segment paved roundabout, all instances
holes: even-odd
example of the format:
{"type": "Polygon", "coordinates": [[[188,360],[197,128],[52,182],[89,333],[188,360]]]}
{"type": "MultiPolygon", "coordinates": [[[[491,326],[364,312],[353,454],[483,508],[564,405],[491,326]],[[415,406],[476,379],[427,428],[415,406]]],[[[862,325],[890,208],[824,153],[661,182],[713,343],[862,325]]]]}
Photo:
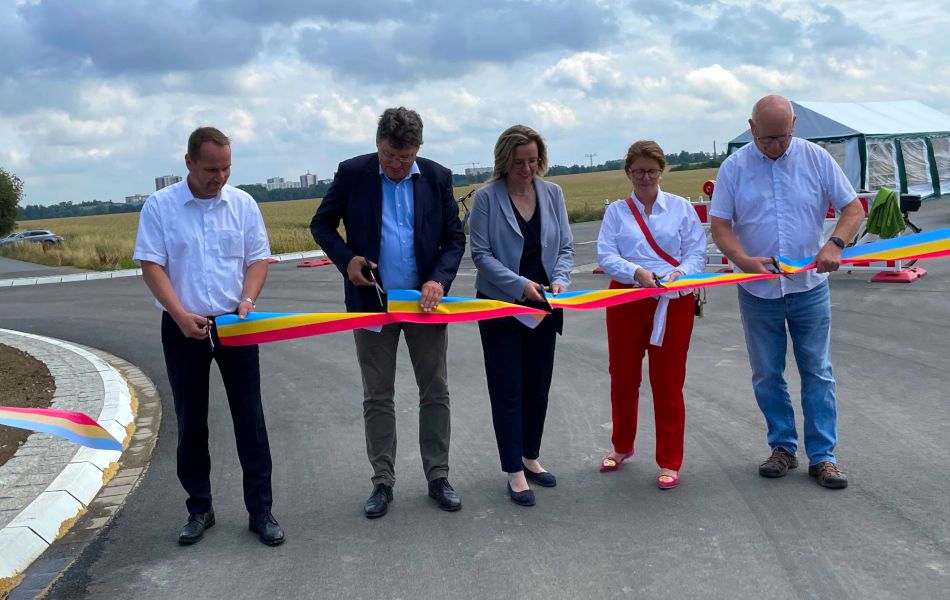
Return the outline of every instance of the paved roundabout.
{"type": "MultiPolygon", "coordinates": [[[[220,381],[213,385],[211,427],[212,481],[218,525],[196,546],[180,548],[175,539],[185,516],[184,497],[175,475],[175,425],[158,336],[159,317],[141,280],[135,277],[0,288],[0,328],[52,337],[103,351],[134,365],[154,383],[163,408],[153,454],[122,505],[87,540],[75,560],[63,558],[68,536],[53,544],[27,574],[40,565],[50,574],[70,565],[48,589],[47,598],[301,597],[306,598],[492,598],[496,597],[551,598],[698,597],[709,598],[837,598],[942,597],[950,587],[950,483],[943,461],[950,417],[946,396],[950,350],[950,260],[921,263],[931,274],[910,285],[869,283],[869,273],[838,273],[832,278],[833,352],[840,402],[839,459],[852,484],[844,491],[822,490],[801,468],[779,481],[760,478],[755,466],[767,456],[764,426],[753,399],[734,288],[711,289],[706,318],[697,323],[688,364],[686,454],[680,487],[667,493],[656,490],[649,386],[644,388],[637,456],[616,474],[598,474],[598,461],[608,449],[610,420],[603,312],[568,314],[558,348],[542,460],[559,477],[557,488],[537,490],[538,506],[526,510],[508,501],[493,439],[477,326],[451,325],[449,355],[453,416],[451,478],[465,505],[459,513],[440,512],[427,496],[416,443],[417,400],[405,349],[400,350],[396,401],[400,443],[394,503],[386,517],[371,522],[362,516],[362,504],[371,489],[363,439],[360,383],[351,334],[344,333],[267,345],[261,352],[264,401],[274,460],[274,512],[288,534],[285,545],[266,548],[246,528],[239,469],[220,381]]],[[[290,264],[274,265],[258,307],[262,310],[327,311],[342,307],[340,276],[332,267],[299,269],[290,264]]],[[[597,223],[574,226],[577,251],[574,289],[604,287],[603,277],[591,274],[597,223]]],[[[925,204],[918,221],[927,229],[950,226],[950,202],[925,204]]],[[[472,264],[467,258],[452,293],[472,293],[472,264]]],[[[790,372],[793,397],[798,393],[797,377],[790,372]]],[[[33,596],[23,584],[12,595],[33,596]]]]}

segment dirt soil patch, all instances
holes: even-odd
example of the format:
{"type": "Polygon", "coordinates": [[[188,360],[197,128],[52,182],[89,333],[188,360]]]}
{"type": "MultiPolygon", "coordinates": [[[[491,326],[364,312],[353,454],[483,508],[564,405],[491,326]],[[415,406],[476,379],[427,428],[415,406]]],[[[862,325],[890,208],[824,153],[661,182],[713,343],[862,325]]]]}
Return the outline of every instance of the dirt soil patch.
{"type": "MultiPolygon", "coordinates": [[[[55,381],[44,363],[21,351],[6,345],[0,344],[0,406],[39,408],[50,408],[55,389],[55,381]]],[[[0,466],[11,458],[32,432],[26,430],[0,425],[0,466]]]]}

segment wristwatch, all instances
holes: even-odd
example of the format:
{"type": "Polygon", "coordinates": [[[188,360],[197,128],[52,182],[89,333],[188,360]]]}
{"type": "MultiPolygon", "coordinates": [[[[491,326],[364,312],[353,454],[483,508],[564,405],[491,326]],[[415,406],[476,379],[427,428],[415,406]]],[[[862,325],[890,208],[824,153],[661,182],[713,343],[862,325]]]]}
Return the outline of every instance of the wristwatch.
{"type": "Polygon", "coordinates": [[[249,297],[246,297],[241,300],[241,302],[247,302],[251,304],[252,308],[256,308],[256,303],[254,299],[249,297]]]}
{"type": "Polygon", "coordinates": [[[846,244],[845,243],[842,239],[834,236],[831,236],[828,241],[832,242],[833,243],[841,249],[843,250],[844,249],[846,244]]]}

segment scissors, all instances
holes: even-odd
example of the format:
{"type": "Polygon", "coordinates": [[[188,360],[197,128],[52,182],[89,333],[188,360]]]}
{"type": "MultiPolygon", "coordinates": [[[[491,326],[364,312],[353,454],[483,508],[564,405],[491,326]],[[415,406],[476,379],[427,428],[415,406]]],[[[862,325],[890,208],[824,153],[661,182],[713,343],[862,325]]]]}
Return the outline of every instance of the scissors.
{"type": "Polygon", "coordinates": [[[782,269],[776,257],[772,255],[771,260],[771,264],[773,268],[775,273],[780,275],[786,278],[790,278],[790,274],[782,269]]]}
{"type": "Polygon", "coordinates": [[[661,288],[666,289],[666,285],[662,284],[658,275],[654,272],[653,271],[652,275],[654,283],[657,287],[661,288]]]}
{"type": "Polygon", "coordinates": [[[385,306],[382,296],[384,292],[371,267],[368,259],[364,257],[364,267],[368,272],[369,278],[373,283],[377,296],[381,306],[385,306]]]}

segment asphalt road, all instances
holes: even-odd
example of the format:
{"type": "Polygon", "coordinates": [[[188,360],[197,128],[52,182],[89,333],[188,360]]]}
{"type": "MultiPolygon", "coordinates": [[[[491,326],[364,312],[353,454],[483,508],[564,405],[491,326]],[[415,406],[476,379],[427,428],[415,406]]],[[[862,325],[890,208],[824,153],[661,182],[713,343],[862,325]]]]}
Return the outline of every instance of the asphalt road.
{"type": "MultiPolygon", "coordinates": [[[[114,522],[52,590],[49,598],[645,598],[936,598],[950,595],[950,486],[946,458],[950,409],[946,400],[950,366],[950,259],[924,263],[930,275],[910,285],[869,283],[870,273],[836,274],[832,279],[833,354],[839,394],[839,461],[852,483],[844,492],[821,489],[802,467],[779,481],[760,478],[756,466],[768,453],[763,419],[755,406],[734,288],[710,290],[706,318],[696,324],[688,366],[686,456],[680,488],[661,492],[655,486],[654,437],[649,386],[644,384],[638,452],[617,474],[598,474],[599,459],[609,450],[610,414],[603,312],[569,313],[559,345],[541,461],[559,477],[556,489],[537,488],[538,506],[526,509],[509,502],[497,457],[476,325],[451,327],[449,351],[453,430],[450,479],[463,498],[461,512],[442,513],[428,497],[417,448],[417,396],[404,346],[401,350],[396,400],[400,438],[394,503],[386,517],[371,522],[362,516],[362,504],[371,490],[363,436],[360,378],[350,333],[266,345],[262,350],[263,388],[274,462],[275,514],[288,534],[285,545],[267,549],[248,531],[241,496],[241,478],[222,387],[214,384],[211,424],[216,526],[194,547],[178,547],[175,536],[185,519],[184,495],[175,476],[175,425],[159,340],[159,315],[139,278],[0,289],[0,327],[47,335],[98,347],[139,365],[158,385],[165,406],[160,439],[147,475],[114,522]]],[[[333,267],[302,269],[275,264],[258,307],[262,310],[323,311],[342,307],[341,277],[333,267]]],[[[950,226],[950,201],[926,204],[914,220],[927,229],[950,226]]],[[[597,223],[576,226],[577,265],[593,264],[597,223]]],[[[574,289],[603,287],[607,282],[587,269],[575,277],[574,289]]],[[[472,294],[471,262],[467,258],[452,293],[472,294]]],[[[798,394],[798,375],[790,364],[790,388],[798,394]]]]}

